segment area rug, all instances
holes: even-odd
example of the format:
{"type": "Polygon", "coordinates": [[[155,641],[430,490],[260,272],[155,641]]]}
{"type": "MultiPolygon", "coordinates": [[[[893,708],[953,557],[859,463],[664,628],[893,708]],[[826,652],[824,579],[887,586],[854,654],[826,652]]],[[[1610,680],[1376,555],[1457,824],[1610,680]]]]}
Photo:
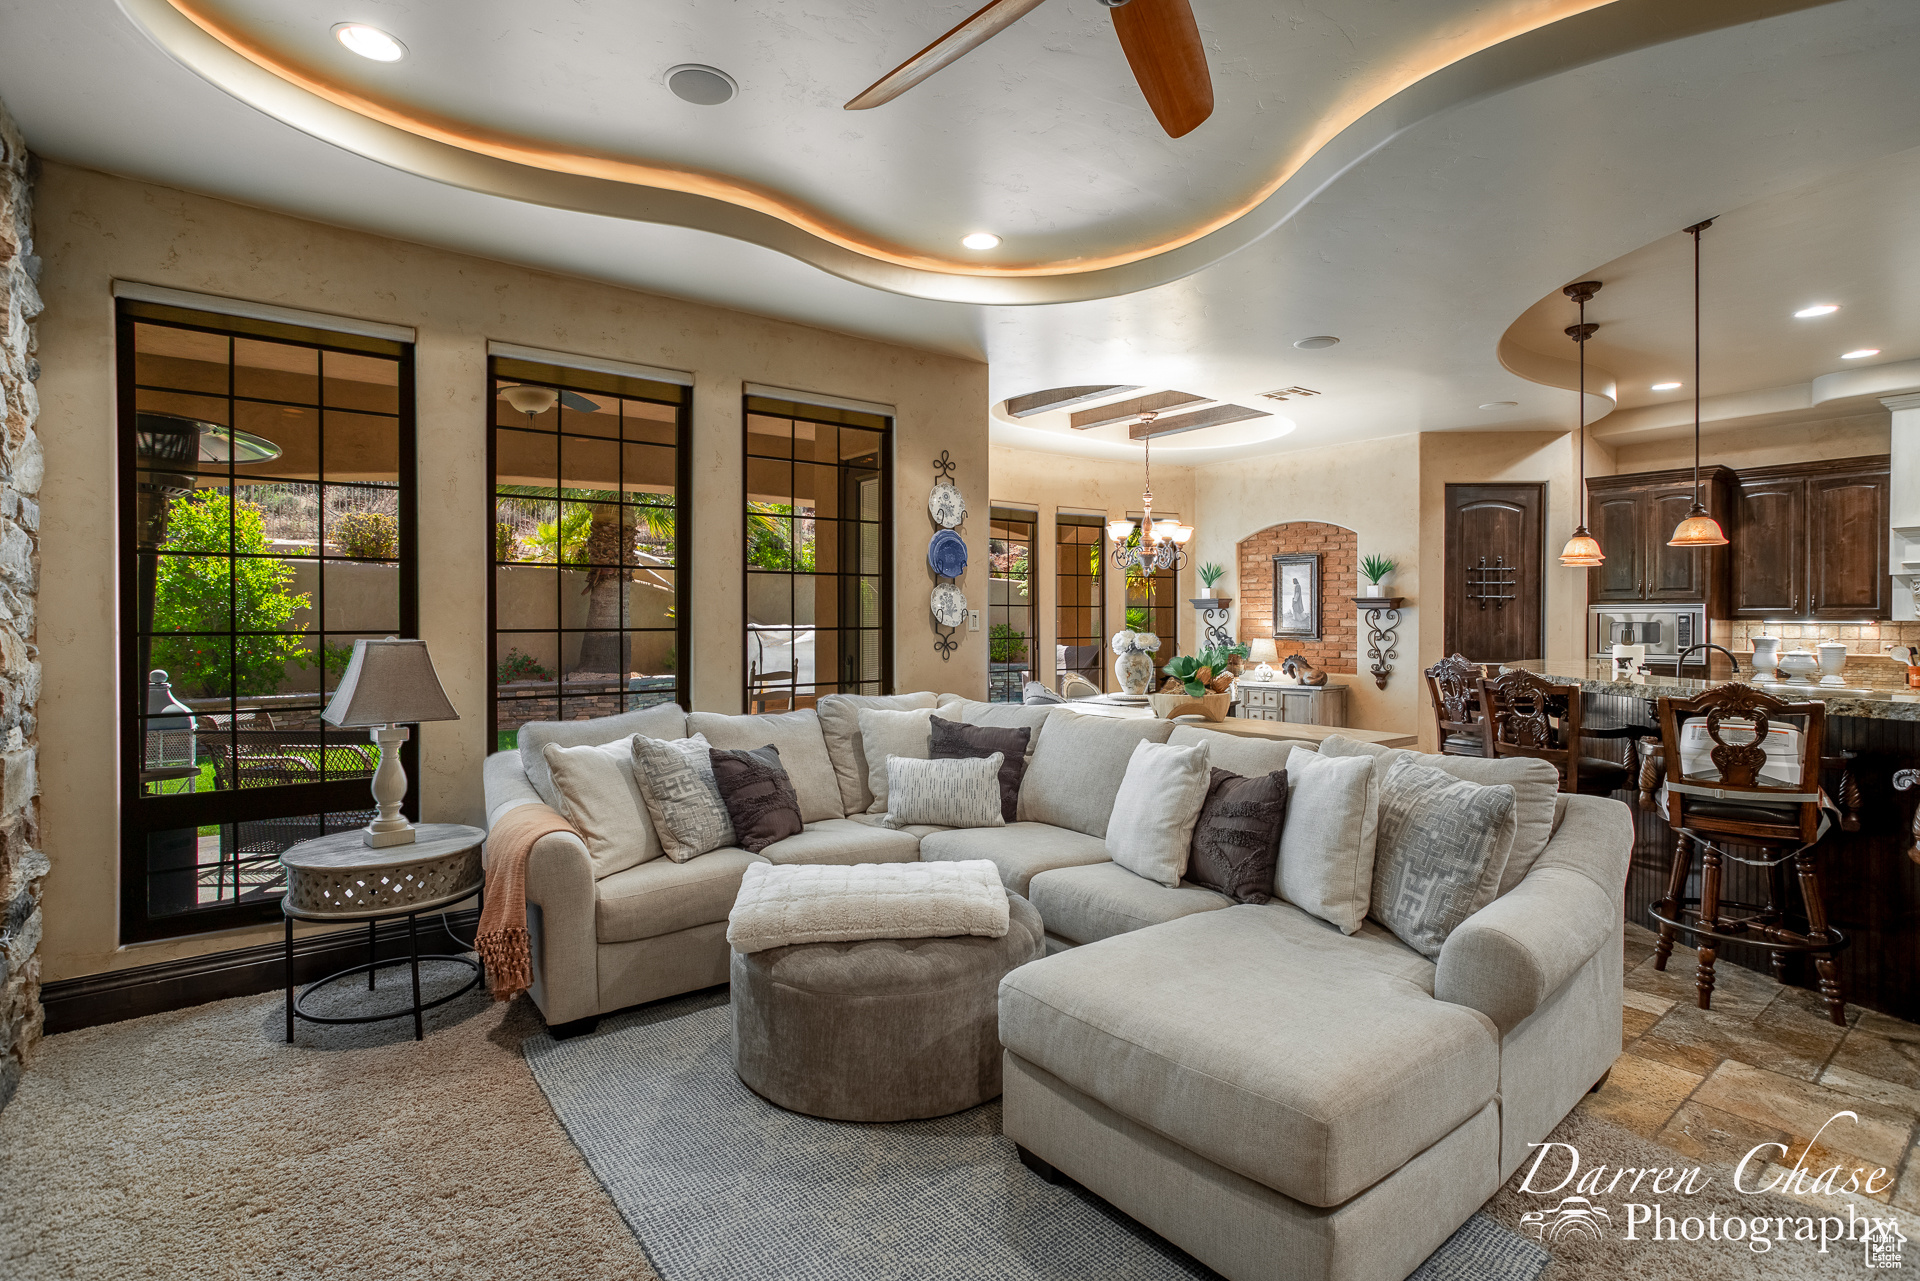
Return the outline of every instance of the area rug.
{"type": "MultiPolygon", "coordinates": [[[[731,1020],[724,990],[669,1001],[604,1020],[595,1034],[561,1042],[535,1033],[522,1046],[537,1083],[665,1281],[1087,1281],[1176,1281],[1217,1275],[1082,1189],[1044,1183],[1020,1164],[1012,1144],[1000,1134],[998,1101],[946,1118],[886,1126],[821,1121],[774,1108],[739,1083],[731,1064],[731,1020]]],[[[1534,1281],[1549,1260],[1542,1248],[1478,1214],[1415,1273],[1415,1281],[1534,1281]]]]}

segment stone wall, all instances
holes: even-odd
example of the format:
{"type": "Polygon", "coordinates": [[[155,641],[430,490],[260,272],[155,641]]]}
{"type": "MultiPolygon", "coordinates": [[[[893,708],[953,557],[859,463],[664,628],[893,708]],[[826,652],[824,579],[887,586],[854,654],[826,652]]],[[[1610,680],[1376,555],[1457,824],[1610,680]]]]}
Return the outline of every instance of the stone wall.
{"type": "Polygon", "coordinates": [[[39,557],[37,496],[42,473],[41,447],[34,429],[38,413],[35,319],[41,308],[31,230],[31,159],[13,119],[0,104],[0,326],[0,418],[5,422],[0,437],[0,912],[0,1108],[12,1097],[22,1070],[41,1034],[40,980],[41,884],[49,864],[38,843],[35,707],[40,683],[40,666],[34,640],[39,557]]]}
{"type": "Polygon", "coordinates": [[[1272,636],[1273,608],[1273,557],[1280,554],[1320,553],[1320,641],[1285,639],[1278,644],[1280,658],[1298,653],[1318,669],[1349,674],[1357,671],[1357,611],[1351,599],[1357,592],[1357,532],[1329,523],[1300,521],[1270,526],[1237,543],[1238,639],[1243,641],[1272,636]]]}

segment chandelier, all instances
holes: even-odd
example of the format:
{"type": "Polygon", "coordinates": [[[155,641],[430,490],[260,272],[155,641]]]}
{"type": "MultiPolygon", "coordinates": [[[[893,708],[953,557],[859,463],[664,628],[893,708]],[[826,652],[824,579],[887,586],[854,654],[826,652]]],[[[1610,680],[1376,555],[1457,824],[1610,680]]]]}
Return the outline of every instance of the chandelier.
{"type": "MultiPolygon", "coordinates": [[[[1167,569],[1178,571],[1187,565],[1183,548],[1196,532],[1194,527],[1169,517],[1156,521],[1153,516],[1150,466],[1151,434],[1142,438],[1145,455],[1145,479],[1143,491],[1143,519],[1137,524],[1128,518],[1117,518],[1107,521],[1107,535],[1115,544],[1112,556],[1115,567],[1124,570],[1138,567],[1149,573],[1167,569]],[[1136,545],[1133,541],[1136,532],[1140,535],[1136,545]]],[[[1157,412],[1148,412],[1139,419],[1142,426],[1149,426],[1157,417],[1157,412]]]]}

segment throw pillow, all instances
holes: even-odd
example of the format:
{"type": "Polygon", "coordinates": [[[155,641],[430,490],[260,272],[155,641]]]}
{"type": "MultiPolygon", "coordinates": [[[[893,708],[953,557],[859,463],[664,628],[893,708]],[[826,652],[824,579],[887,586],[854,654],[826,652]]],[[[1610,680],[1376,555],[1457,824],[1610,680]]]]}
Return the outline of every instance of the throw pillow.
{"type": "Polygon", "coordinates": [[[544,745],[543,754],[559,804],[555,806],[586,843],[595,880],[659,857],[663,853],[636,777],[630,737],[611,744],[570,747],[551,742],[544,745]]]}
{"type": "Polygon", "coordinates": [[[1281,770],[1250,778],[1215,767],[1210,772],[1209,789],[1194,827],[1187,878],[1194,883],[1214,889],[1242,903],[1263,904],[1270,900],[1278,871],[1279,847],[1288,796],[1287,774],[1281,770]]]}
{"type": "Polygon", "coordinates": [[[1389,771],[1380,801],[1379,850],[1373,872],[1371,915],[1413,949],[1434,958],[1454,928],[1494,896],[1518,829],[1514,787],[1505,784],[1484,786],[1456,778],[1439,769],[1402,758],[1389,771]]]}
{"type": "Polygon", "coordinates": [[[710,749],[709,754],[716,785],[735,833],[735,844],[755,855],[781,840],[803,831],[798,799],[775,745],[752,749],[710,749]]]}
{"type": "Polygon", "coordinates": [[[984,758],[930,760],[896,755],[888,761],[888,812],[880,821],[882,826],[899,830],[912,825],[927,824],[958,828],[1003,826],[999,776],[1004,757],[995,752],[984,758]]]}
{"type": "Polygon", "coordinates": [[[714,778],[709,744],[704,735],[696,734],[690,738],[668,741],[637,735],[631,740],[635,771],[646,806],[665,854],[677,864],[734,842],[731,822],[714,778]]]}
{"type": "Polygon", "coordinates": [[[876,814],[889,812],[889,759],[895,756],[923,760],[929,758],[932,709],[892,710],[861,708],[858,713],[863,749],[869,772],[868,786],[873,798],[867,812],[876,814]]]}
{"type": "Polygon", "coordinates": [[[658,739],[678,739],[688,734],[687,715],[677,704],[667,703],[613,716],[569,721],[533,721],[521,725],[515,738],[523,769],[534,789],[544,803],[558,810],[557,795],[543,754],[547,742],[568,746],[626,745],[635,733],[658,739]]]}
{"type": "Polygon", "coordinates": [[[1278,892],[1286,901],[1350,934],[1357,932],[1366,916],[1371,893],[1375,846],[1371,772],[1368,758],[1333,758],[1298,750],[1288,757],[1287,772],[1289,791],[1280,844],[1278,892]]]}
{"type": "Polygon", "coordinates": [[[872,800],[868,769],[857,713],[864,708],[883,710],[909,710],[937,706],[937,695],[931,692],[887,696],[836,694],[822,696],[815,707],[820,726],[841,792],[843,813],[848,816],[867,813],[872,800]]]}
{"type": "Polygon", "coordinates": [[[971,725],[935,716],[931,722],[930,759],[982,758],[998,752],[1005,758],[999,776],[1004,822],[1016,822],[1020,786],[1027,767],[1026,754],[1031,732],[1028,728],[1007,728],[971,725]]]}
{"type": "Polygon", "coordinates": [[[1209,787],[1208,747],[1204,742],[1182,746],[1142,741],[1134,747],[1116,797],[1105,840],[1112,861],[1145,878],[1171,888],[1178,887],[1186,871],[1194,828],[1209,787]]]}

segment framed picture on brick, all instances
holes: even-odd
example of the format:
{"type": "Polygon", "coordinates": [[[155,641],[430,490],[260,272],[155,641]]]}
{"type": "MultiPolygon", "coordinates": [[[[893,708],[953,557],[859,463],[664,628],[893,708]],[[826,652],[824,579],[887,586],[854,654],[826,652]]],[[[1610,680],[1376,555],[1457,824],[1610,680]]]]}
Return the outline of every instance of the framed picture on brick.
{"type": "Polygon", "coordinates": [[[1321,556],[1317,553],[1280,554],[1273,557],[1273,634],[1277,639],[1318,640],[1321,634],[1320,576],[1321,556]]]}

